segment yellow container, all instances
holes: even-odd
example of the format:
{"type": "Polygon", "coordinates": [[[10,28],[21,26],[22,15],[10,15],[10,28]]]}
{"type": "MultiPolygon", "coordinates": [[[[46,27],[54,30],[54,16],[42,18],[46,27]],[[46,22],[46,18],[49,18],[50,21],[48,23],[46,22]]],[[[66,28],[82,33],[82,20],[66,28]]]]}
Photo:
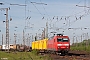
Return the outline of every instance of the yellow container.
{"type": "Polygon", "coordinates": [[[44,40],[39,40],[39,48],[40,50],[44,50],[47,49],[47,40],[49,39],[42,39],[44,40]]]}
{"type": "Polygon", "coordinates": [[[47,40],[49,39],[42,39],[44,40],[40,40],[32,42],[32,49],[44,50],[47,49],[47,40]]]}
{"type": "Polygon", "coordinates": [[[32,49],[35,49],[35,44],[34,43],[36,42],[32,42],[32,49]]]}
{"type": "Polygon", "coordinates": [[[38,49],[38,41],[35,41],[35,49],[38,49]]]}
{"type": "Polygon", "coordinates": [[[39,49],[43,49],[43,40],[39,40],[39,49]]]}
{"type": "Polygon", "coordinates": [[[46,50],[47,48],[47,40],[49,39],[44,39],[43,42],[43,49],[46,50]]]}

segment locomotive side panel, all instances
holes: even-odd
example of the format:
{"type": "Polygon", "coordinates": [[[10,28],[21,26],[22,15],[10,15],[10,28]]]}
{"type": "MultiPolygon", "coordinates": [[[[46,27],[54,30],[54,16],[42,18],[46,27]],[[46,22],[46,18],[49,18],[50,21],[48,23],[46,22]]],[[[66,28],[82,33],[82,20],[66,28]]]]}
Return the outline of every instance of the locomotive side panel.
{"type": "Polygon", "coordinates": [[[53,48],[53,40],[48,40],[47,43],[47,50],[52,50],[53,48]]]}
{"type": "Polygon", "coordinates": [[[57,51],[57,45],[56,47],[57,43],[57,42],[55,38],[55,36],[54,38],[47,41],[47,48],[48,50],[57,51]]]}

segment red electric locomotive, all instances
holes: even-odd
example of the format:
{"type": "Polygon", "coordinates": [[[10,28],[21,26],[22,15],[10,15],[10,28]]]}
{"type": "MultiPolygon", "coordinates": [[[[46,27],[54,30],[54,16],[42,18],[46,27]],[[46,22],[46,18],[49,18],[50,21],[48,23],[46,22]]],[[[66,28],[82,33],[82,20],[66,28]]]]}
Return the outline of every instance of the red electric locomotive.
{"type": "Polygon", "coordinates": [[[47,49],[50,51],[54,51],[52,52],[64,54],[68,53],[68,52],[70,49],[70,40],[68,36],[64,36],[63,34],[58,34],[56,35],[55,35],[50,39],[47,41],[47,49]]]}

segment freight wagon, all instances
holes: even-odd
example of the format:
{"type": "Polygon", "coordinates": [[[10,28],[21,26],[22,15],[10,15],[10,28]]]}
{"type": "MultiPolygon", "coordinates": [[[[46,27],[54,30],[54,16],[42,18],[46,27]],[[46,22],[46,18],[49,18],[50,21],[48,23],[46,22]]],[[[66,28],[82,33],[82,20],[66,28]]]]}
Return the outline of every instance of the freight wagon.
{"type": "Polygon", "coordinates": [[[20,47],[20,45],[18,44],[11,44],[10,47],[10,51],[19,51],[20,47]]]}
{"type": "Polygon", "coordinates": [[[32,50],[35,49],[40,51],[41,52],[47,50],[47,40],[49,39],[42,39],[44,40],[39,40],[32,42],[32,50]]]}
{"type": "Polygon", "coordinates": [[[8,48],[8,45],[2,45],[2,50],[4,51],[10,49],[10,44],[8,48]]]}

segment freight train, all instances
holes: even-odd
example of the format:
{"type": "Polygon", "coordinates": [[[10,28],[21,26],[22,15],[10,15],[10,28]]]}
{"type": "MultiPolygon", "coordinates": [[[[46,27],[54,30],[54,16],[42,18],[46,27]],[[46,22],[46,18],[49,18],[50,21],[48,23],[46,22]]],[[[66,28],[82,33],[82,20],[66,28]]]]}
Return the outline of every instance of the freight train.
{"type": "Polygon", "coordinates": [[[45,52],[53,52],[57,54],[67,54],[70,49],[70,41],[69,37],[62,34],[57,34],[52,37],[48,39],[48,38],[40,40],[34,41],[32,43],[32,50],[35,50],[33,49],[45,52]]]}
{"type": "Polygon", "coordinates": [[[13,51],[17,51],[21,52],[26,51],[30,51],[31,49],[31,47],[29,46],[24,45],[20,44],[22,45],[18,44],[11,44],[10,43],[9,48],[5,45],[0,45],[0,50],[3,51],[10,49],[8,50],[13,51]]]}

